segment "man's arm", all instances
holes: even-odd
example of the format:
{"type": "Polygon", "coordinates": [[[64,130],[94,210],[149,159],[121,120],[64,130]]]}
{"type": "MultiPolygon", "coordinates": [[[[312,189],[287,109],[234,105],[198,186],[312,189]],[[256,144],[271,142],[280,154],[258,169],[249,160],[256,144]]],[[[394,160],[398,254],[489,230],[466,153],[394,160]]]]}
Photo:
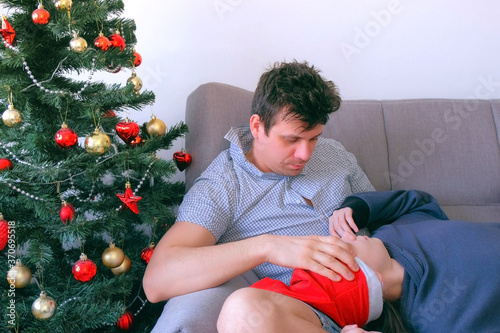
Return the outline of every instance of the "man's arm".
{"type": "Polygon", "coordinates": [[[215,245],[215,240],[212,234],[205,228],[190,222],[177,222],[163,237],[157,245],[144,275],[143,284],[146,295],[151,302],[157,302],[170,299],[172,297],[200,290],[217,286],[234,277],[265,262],[292,268],[302,268],[311,270],[335,280],[341,279],[337,273],[349,280],[353,278],[351,270],[356,272],[359,268],[354,259],[350,245],[335,237],[323,236],[308,236],[300,237],[273,235],[262,235],[230,243],[215,245]]]}
{"type": "Polygon", "coordinates": [[[243,242],[231,243],[215,246],[215,240],[212,234],[205,228],[193,223],[180,221],[174,224],[162,238],[156,246],[150,261],[147,266],[143,280],[143,284],[146,295],[151,302],[156,302],[169,299],[172,297],[220,285],[231,278],[248,270],[262,262],[262,250],[257,246],[258,240],[251,242],[243,242]],[[244,256],[242,253],[253,253],[252,258],[246,258],[242,260],[244,256]]]}

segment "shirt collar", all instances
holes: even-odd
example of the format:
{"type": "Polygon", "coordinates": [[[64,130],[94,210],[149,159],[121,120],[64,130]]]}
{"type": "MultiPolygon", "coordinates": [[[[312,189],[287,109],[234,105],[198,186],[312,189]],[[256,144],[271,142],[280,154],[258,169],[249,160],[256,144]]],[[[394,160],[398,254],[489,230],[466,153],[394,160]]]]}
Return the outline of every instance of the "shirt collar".
{"type": "Polygon", "coordinates": [[[247,160],[245,155],[251,147],[253,141],[253,137],[248,124],[244,124],[231,128],[224,138],[230,142],[230,155],[237,165],[244,169],[251,174],[257,177],[268,179],[282,179],[287,176],[280,175],[272,172],[268,173],[265,173],[261,171],[252,163],[247,160]]]}
{"type": "Polygon", "coordinates": [[[245,154],[249,150],[251,146],[253,141],[253,137],[251,134],[250,128],[248,124],[244,124],[235,127],[231,127],[231,128],[225,136],[224,138],[230,142],[232,150],[240,150],[241,154],[245,154]]]}

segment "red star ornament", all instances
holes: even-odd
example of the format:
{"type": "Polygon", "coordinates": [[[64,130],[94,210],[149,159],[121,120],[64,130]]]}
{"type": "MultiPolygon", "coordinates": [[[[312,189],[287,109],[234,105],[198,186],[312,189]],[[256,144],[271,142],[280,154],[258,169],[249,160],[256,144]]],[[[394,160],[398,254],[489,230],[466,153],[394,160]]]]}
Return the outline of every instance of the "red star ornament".
{"type": "Polygon", "coordinates": [[[123,202],[122,207],[122,209],[126,209],[124,208],[127,207],[133,212],[136,214],[140,213],[136,202],[142,199],[142,197],[134,195],[130,187],[131,187],[130,183],[128,182],[127,182],[125,187],[125,193],[122,193],[116,194],[119,199],[123,202]]]}
{"type": "Polygon", "coordinates": [[[14,45],[15,31],[7,20],[7,17],[4,15],[2,15],[2,27],[0,30],[1,35],[5,42],[6,42],[10,45],[14,45]]]}

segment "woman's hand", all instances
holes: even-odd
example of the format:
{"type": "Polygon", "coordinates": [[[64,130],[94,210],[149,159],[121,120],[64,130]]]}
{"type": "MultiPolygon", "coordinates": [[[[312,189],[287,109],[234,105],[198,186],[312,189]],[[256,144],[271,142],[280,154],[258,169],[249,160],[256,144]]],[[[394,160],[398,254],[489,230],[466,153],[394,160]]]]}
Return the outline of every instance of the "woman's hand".
{"type": "Polygon", "coordinates": [[[359,229],[354,221],[353,216],[353,211],[350,207],[346,207],[341,209],[335,210],[332,215],[329,219],[329,231],[332,236],[341,237],[346,237],[347,241],[348,239],[355,240],[355,233],[359,231],[359,229]]]}

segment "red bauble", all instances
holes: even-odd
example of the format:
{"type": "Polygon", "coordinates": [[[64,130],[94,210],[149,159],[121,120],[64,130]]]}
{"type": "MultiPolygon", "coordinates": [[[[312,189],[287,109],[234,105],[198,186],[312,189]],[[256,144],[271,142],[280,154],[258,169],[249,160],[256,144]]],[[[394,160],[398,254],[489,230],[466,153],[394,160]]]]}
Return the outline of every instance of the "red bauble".
{"type": "Polygon", "coordinates": [[[117,134],[125,143],[129,144],[136,138],[139,133],[140,129],[138,124],[134,122],[131,122],[127,117],[126,120],[118,123],[117,124],[115,129],[117,134]]]}
{"type": "Polygon", "coordinates": [[[178,151],[173,154],[173,159],[175,162],[179,170],[182,171],[190,165],[192,161],[192,159],[191,155],[185,152],[182,148],[181,151],[178,151]]]}
{"type": "Polygon", "coordinates": [[[125,41],[123,37],[119,35],[118,31],[117,33],[110,35],[108,38],[111,44],[111,46],[120,48],[120,49],[122,52],[125,48],[125,41]]]}
{"type": "Polygon", "coordinates": [[[7,17],[4,15],[2,15],[2,27],[0,31],[1,34],[4,41],[10,45],[14,45],[15,31],[7,20],[7,17]]]}
{"type": "Polygon", "coordinates": [[[145,261],[148,264],[154,251],[155,246],[154,243],[151,243],[148,247],[144,248],[141,253],[141,259],[145,261]]]}
{"type": "Polygon", "coordinates": [[[141,65],[142,61],[142,57],[138,52],[134,52],[134,63],[135,67],[137,67],[141,65]]]}
{"type": "Polygon", "coordinates": [[[48,23],[50,19],[50,13],[46,10],[44,9],[43,5],[39,4],[37,9],[32,13],[32,19],[35,24],[40,25],[44,25],[48,23]]]}
{"type": "Polygon", "coordinates": [[[76,217],[76,213],[75,209],[73,205],[64,201],[60,211],[60,217],[63,223],[66,223],[72,220],[76,217]]]}
{"type": "Polygon", "coordinates": [[[86,255],[82,253],[79,260],[74,264],[72,268],[72,272],[76,280],[83,282],[87,282],[91,280],[96,274],[97,270],[97,266],[92,260],[88,259],[86,255]]]}
{"type": "Polygon", "coordinates": [[[100,33],[98,37],[94,39],[94,45],[99,49],[103,51],[107,51],[111,45],[111,44],[110,40],[101,33],[100,33]]]}
{"type": "Polygon", "coordinates": [[[129,330],[132,326],[134,317],[133,316],[132,312],[128,311],[127,311],[118,319],[116,324],[118,328],[119,328],[122,330],[129,330]]]}
{"type": "Polygon", "coordinates": [[[9,236],[9,227],[8,222],[3,219],[3,216],[0,212],[0,251],[2,251],[4,249],[8,242],[9,236]]]}
{"type": "Polygon", "coordinates": [[[0,171],[12,170],[13,168],[13,164],[9,159],[5,158],[1,158],[0,161],[0,171]]]}
{"type": "Polygon", "coordinates": [[[63,123],[62,128],[56,133],[55,137],[55,141],[57,145],[61,148],[70,148],[74,146],[77,142],[78,141],[78,137],[75,131],[69,128],[68,127],[65,123],[63,123]]]}

